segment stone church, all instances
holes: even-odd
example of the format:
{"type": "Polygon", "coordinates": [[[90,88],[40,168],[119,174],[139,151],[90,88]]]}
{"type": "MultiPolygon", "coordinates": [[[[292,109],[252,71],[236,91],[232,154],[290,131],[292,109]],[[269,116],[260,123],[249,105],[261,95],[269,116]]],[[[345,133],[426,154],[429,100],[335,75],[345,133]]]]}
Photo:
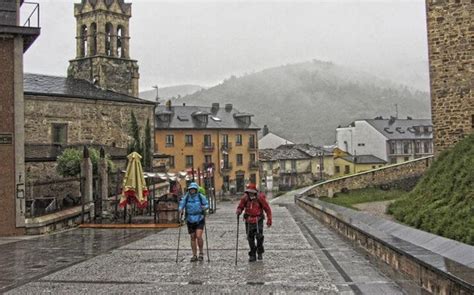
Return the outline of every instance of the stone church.
{"type": "Polygon", "coordinates": [[[147,120],[149,120],[153,131],[155,103],[137,98],[139,77],[137,61],[130,58],[129,21],[131,17],[131,5],[121,0],[84,0],[74,5],[74,12],[77,22],[76,57],[69,61],[68,77],[63,77],[35,74],[24,74],[25,116],[25,156],[27,183],[26,194],[27,201],[39,198],[50,197],[61,198],[61,196],[78,194],[79,182],[66,183],[62,186],[56,185],[61,177],[56,174],[56,158],[67,147],[81,147],[85,145],[104,148],[120,165],[124,163],[127,146],[131,139],[128,131],[132,110],[143,131],[147,120]]]}

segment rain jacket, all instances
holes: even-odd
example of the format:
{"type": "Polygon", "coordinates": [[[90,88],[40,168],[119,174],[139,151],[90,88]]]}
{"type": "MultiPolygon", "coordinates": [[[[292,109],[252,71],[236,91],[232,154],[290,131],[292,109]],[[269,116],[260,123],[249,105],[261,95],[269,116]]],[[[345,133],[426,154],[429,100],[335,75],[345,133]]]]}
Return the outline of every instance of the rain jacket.
{"type": "Polygon", "coordinates": [[[209,208],[209,205],[206,197],[198,192],[192,195],[188,191],[185,196],[181,200],[179,206],[179,210],[183,210],[186,203],[186,218],[189,223],[197,223],[204,219],[204,211],[209,208]]]}
{"type": "Polygon", "coordinates": [[[236,213],[240,215],[243,211],[244,213],[245,222],[254,224],[258,222],[260,219],[264,219],[264,215],[263,212],[265,212],[267,219],[267,225],[270,226],[272,225],[272,212],[268,202],[267,202],[266,197],[262,192],[258,192],[258,197],[253,200],[250,199],[246,192],[243,197],[242,197],[236,211],[236,213]]]}

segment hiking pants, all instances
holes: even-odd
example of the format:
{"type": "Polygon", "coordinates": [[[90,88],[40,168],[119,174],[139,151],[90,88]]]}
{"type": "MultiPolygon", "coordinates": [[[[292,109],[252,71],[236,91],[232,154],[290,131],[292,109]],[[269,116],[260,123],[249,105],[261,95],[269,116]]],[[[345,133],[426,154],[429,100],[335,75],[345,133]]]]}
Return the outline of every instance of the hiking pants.
{"type": "Polygon", "coordinates": [[[264,224],[264,219],[263,218],[258,221],[258,223],[249,223],[247,222],[245,223],[248,242],[250,247],[249,256],[256,256],[256,253],[263,254],[264,252],[264,246],[263,248],[264,238],[263,232],[264,224]]]}

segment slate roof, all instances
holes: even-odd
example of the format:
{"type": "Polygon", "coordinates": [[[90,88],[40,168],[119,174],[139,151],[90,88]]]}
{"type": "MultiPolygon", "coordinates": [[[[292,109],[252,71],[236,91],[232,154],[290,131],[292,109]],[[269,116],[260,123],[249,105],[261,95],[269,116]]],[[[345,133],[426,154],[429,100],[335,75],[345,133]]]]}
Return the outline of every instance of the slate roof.
{"type": "Polygon", "coordinates": [[[229,111],[222,107],[214,112],[211,111],[211,107],[197,106],[171,106],[171,109],[166,106],[158,106],[156,109],[155,129],[245,129],[258,130],[260,129],[256,124],[251,121],[248,125],[238,118],[244,115],[252,117],[252,114],[242,113],[234,108],[229,111]],[[208,117],[207,123],[200,120],[199,115],[208,117]],[[168,121],[163,119],[170,115],[170,120],[168,121]]]}
{"type": "Polygon", "coordinates": [[[433,135],[432,132],[433,128],[432,119],[368,119],[370,120],[365,120],[388,139],[432,139],[433,135]],[[424,127],[427,127],[429,131],[425,133],[424,127]],[[416,131],[417,126],[420,130],[416,131]]]}
{"type": "Polygon", "coordinates": [[[297,149],[290,148],[288,149],[265,149],[259,150],[259,160],[262,161],[268,161],[289,160],[298,160],[311,159],[311,157],[303,152],[297,149]]]}
{"type": "Polygon", "coordinates": [[[287,145],[278,147],[279,149],[282,148],[294,148],[299,150],[305,153],[311,157],[318,157],[321,152],[322,152],[324,156],[328,156],[333,154],[331,150],[324,148],[314,146],[310,144],[295,144],[293,145],[287,145]]]}
{"type": "Polygon", "coordinates": [[[119,102],[143,104],[153,105],[155,103],[108,90],[101,89],[84,80],[55,76],[25,73],[24,76],[24,93],[31,95],[40,95],[60,97],[65,97],[80,98],[98,100],[115,101],[119,102]]]}
{"type": "Polygon", "coordinates": [[[360,155],[354,156],[350,155],[352,156],[346,156],[341,158],[352,163],[363,164],[386,164],[387,162],[373,155],[360,155]]]}

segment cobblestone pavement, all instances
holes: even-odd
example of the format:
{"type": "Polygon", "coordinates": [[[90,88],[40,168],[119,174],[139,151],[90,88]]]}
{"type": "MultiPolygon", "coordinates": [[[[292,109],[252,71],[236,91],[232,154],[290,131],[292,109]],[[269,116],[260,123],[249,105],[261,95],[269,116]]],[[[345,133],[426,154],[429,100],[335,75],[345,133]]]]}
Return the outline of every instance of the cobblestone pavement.
{"type": "Polygon", "coordinates": [[[273,293],[370,294],[398,294],[403,293],[398,286],[375,269],[365,257],[352,250],[351,246],[313,219],[301,209],[294,206],[290,198],[279,198],[272,201],[274,214],[273,228],[265,229],[265,242],[266,250],[263,261],[251,263],[247,262],[248,245],[245,236],[244,224],[240,223],[239,254],[237,267],[235,263],[235,250],[237,221],[234,213],[235,203],[227,203],[219,204],[217,212],[209,217],[207,226],[208,232],[210,262],[189,263],[191,255],[186,227],[182,227],[179,263],[175,262],[178,229],[169,229],[158,233],[154,233],[115,249],[73,265],[61,268],[56,272],[33,276],[28,283],[9,291],[9,294],[70,293],[96,294],[109,293],[250,293],[266,294],[273,293]]]}

